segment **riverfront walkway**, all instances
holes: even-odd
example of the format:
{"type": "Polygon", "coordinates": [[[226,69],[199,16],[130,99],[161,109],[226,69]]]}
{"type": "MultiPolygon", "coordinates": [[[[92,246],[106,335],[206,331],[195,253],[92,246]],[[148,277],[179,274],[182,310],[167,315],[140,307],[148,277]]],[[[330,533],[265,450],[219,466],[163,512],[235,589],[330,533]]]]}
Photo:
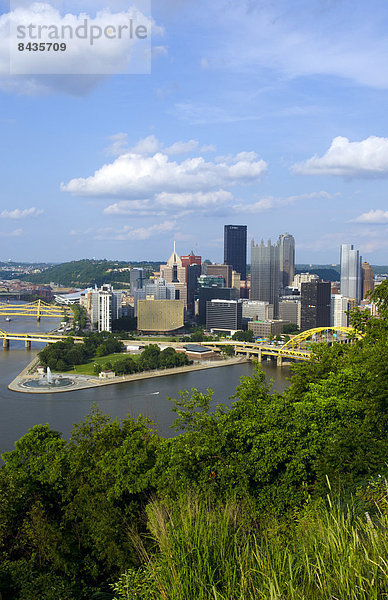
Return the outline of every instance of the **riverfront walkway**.
{"type": "MultiPolygon", "coordinates": [[[[229,366],[248,362],[248,359],[240,356],[228,359],[199,362],[192,365],[160,370],[140,372],[129,375],[117,376],[111,379],[100,379],[99,377],[83,375],[77,375],[65,373],[59,375],[67,379],[71,379],[73,383],[67,387],[53,387],[31,388],[22,386],[27,381],[38,380],[42,377],[33,373],[38,363],[36,356],[26,368],[9,384],[8,388],[13,391],[18,392],[38,394],[47,393],[61,393],[106,386],[135,381],[175,375],[202,370],[229,366]]],[[[53,376],[54,380],[57,375],[54,372],[53,376]]]]}

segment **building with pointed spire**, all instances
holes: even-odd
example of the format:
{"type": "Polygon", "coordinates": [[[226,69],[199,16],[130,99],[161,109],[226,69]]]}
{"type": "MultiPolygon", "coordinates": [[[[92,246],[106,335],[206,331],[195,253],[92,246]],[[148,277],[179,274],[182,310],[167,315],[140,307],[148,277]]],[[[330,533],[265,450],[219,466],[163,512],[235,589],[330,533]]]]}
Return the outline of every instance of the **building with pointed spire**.
{"type": "Polygon", "coordinates": [[[160,276],[168,283],[173,283],[175,287],[175,300],[184,300],[184,306],[187,307],[187,295],[186,272],[186,268],[183,266],[181,258],[177,254],[174,241],[174,247],[173,252],[165,265],[160,265],[160,276]]]}

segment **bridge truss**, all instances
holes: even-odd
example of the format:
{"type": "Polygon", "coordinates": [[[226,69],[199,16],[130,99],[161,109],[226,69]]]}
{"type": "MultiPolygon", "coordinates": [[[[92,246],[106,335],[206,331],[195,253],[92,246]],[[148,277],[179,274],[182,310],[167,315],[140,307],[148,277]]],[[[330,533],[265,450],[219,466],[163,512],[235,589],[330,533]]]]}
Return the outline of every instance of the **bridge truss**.
{"type": "Polygon", "coordinates": [[[42,317],[60,319],[66,316],[72,315],[71,308],[47,303],[39,299],[39,300],[33,302],[22,304],[16,304],[0,303],[0,317],[5,317],[18,316],[36,318],[39,322],[42,317]]]}
{"type": "Polygon", "coordinates": [[[283,345],[243,342],[234,341],[220,342],[203,342],[205,346],[221,347],[227,345],[233,345],[235,349],[235,354],[244,354],[248,357],[254,357],[261,361],[268,356],[276,358],[278,366],[282,366],[283,359],[304,360],[309,360],[311,357],[311,350],[314,343],[325,343],[331,345],[335,343],[350,343],[356,339],[363,337],[352,328],[346,327],[320,327],[305,331],[293,337],[283,345]]]}

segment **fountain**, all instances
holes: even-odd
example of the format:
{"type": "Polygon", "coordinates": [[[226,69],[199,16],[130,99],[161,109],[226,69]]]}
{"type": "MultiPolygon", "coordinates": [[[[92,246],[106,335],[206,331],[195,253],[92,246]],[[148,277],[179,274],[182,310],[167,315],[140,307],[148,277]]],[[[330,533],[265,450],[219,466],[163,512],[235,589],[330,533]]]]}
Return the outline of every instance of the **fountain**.
{"type": "Polygon", "coordinates": [[[48,365],[47,369],[46,374],[42,374],[39,379],[31,379],[23,382],[21,387],[34,388],[39,388],[48,389],[54,387],[70,387],[75,383],[72,379],[60,376],[60,375],[55,377],[52,375],[50,367],[48,365]]]}

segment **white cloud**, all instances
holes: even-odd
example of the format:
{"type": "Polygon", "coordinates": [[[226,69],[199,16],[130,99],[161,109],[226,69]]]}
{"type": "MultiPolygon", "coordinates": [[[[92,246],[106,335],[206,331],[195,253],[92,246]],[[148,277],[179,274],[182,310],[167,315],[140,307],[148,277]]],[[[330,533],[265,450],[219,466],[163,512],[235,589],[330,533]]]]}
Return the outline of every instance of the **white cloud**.
{"type": "MultiPolygon", "coordinates": [[[[80,95],[88,92],[110,75],[118,73],[147,73],[150,69],[151,54],[149,50],[151,35],[163,35],[163,28],[155,24],[149,15],[143,14],[133,5],[129,7],[123,3],[115,2],[115,12],[106,8],[106,3],[98,2],[89,8],[83,3],[81,12],[80,7],[69,9],[63,14],[48,2],[40,1],[24,6],[16,6],[12,11],[0,15],[0,88],[6,91],[26,95],[38,95],[56,91],[80,95]],[[30,41],[67,43],[66,52],[16,52],[17,44],[21,42],[26,44],[30,41]],[[140,40],[129,34],[128,24],[132,21],[135,27],[139,24],[146,26],[148,34],[146,39],[140,40]],[[27,29],[30,24],[42,26],[40,37],[30,40],[27,29]],[[102,35],[90,43],[91,27],[99,27],[102,32],[108,29],[110,36],[102,35]],[[25,27],[25,39],[16,38],[16,27],[25,27]],[[54,36],[54,27],[58,32],[58,38],[48,39],[48,27],[54,36]],[[77,36],[73,33],[77,30],[81,34],[77,36]],[[79,26],[85,28],[80,32],[79,26]]],[[[156,54],[164,53],[163,47],[157,47],[156,54]]],[[[32,34],[35,38],[38,34],[37,26],[32,34]]]]}
{"type": "Polygon", "coordinates": [[[212,144],[207,144],[209,145],[205,145],[201,146],[200,151],[200,152],[204,153],[211,152],[216,152],[216,147],[212,144]]]}
{"type": "Polygon", "coordinates": [[[198,145],[198,141],[193,139],[188,141],[178,141],[167,147],[164,147],[163,143],[158,140],[155,135],[151,135],[141,139],[129,150],[132,153],[144,156],[152,155],[160,151],[167,155],[179,155],[189,153],[196,149],[198,145]]]}
{"type": "Polygon", "coordinates": [[[165,193],[157,194],[155,198],[157,206],[168,208],[178,207],[179,208],[191,208],[198,209],[217,206],[233,199],[232,193],[224,190],[218,190],[213,192],[179,193],[165,193]]]}
{"type": "Polygon", "coordinates": [[[388,138],[371,136],[360,142],[351,142],[345,137],[339,136],[334,138],[330,147],[322,157],[316,155],[309,159],[301,163],[294,165],[292,169],[294,173],[306,175],[329,175],[349,177],[357,177],[388,176],[388,138]]]}
{"type": "Polygon", "coordinates": [[[97,240],[112,240],[116,241],[137,240],[144,240],[149,239],[152,237],[165,234],[174,230],[176,226],[176,220],[169,220],[161,223],[152,225],[148,227],[144,227],[134,228],[133,226],[127,225],[117,228],[109,227],[96,229],[78,230],[74,230],[70,231],[70,235],[75,236],[87,236],[97,240]]]}
{"type": "Polygon", "coordinates": [[[223,190],[219,190],[211,192],[164,193],[156,194],[153,200],[148,200],[120,201],[112,204],[106,207],[103,212],[108,215],[157,216],[167,215],[173,209],[175,218],[183,216],[190,211],[201,212],[216,207],[233,200],[233,196],[230,192],[223,190]]]}
{"type": "Polygon", "coordinates": [[[364,213],[360,215],[355,219],[351,222],[375,224],[380,223],[384,224],[388,223],[388,211],[384,211],[380,209],[374,210],[372,209],[368,212],[364,213]]]}
{"type": "Polygon", "coordinates": [[[318,199],[323,198],[328,200],[335,196],[324,191],[318,191],[320,192],[315,192],[289,196],[285,198],[269,196],[261,199],[254,203],[248,204],[239,203],[234,205],[233,208],[236,213],[255,214],[264,212],[284,206],[291,205],[298,201],[318,199]]]}
{"type": "Polygon", "coordinates": [[[250,183],[257,182],[267,169],[267,163],[261,159],[253,152],[244,152],[225,160],[208,162],[201,156],[187,159],[181,162],[170,161],[168,156],[160,151],[152,156],[148,157],[133,153],[123,154],[112,163],[105,165],[99,169],[90,177],[73,179],[67,183],[61,183],[61,190],[80,196],[109,197],[121,196],[125,198],[137,200],[158,194],[167,193],[174,194],[178,193],[209,192],[225,186],[232,186],[239,183],[250,183]]]}
{"type": "Polygon", "coordinates": [[[143,156],[155,154],[157,152],[162,149],[162,145],[159,141],[153,134],[147,137],[139,140],[136,145],[131,148],[130,152],[134,154],[138,154],[143,156]]]}
{"type": "Polygon", "coordinates": [[[121,154],[125,152],[128,148],[128,133],[118,133],[108,137],[108,139],[111,143],[105,150],[106,154],[116,156],[121,154]]]}
{"type": "Polygon", "coordinates": [[[32,207],[28,209],[18,209],[18,208],[10,210],[6,209],[0,212],[0,218],[9,219],[22,219],[32,217],[36,217],[43,214],[43,210],[35,208],[36,207],[32,207]]]}
{"type": "Polygon", "coordinates": [[[165,149],[165,153],[169,155],[176,155],[185,154],[191,152],[197,148],[198,144],[197,140],[192,139],[186,142],[179,141],[174,143],[170,146],[165,149]]]}

